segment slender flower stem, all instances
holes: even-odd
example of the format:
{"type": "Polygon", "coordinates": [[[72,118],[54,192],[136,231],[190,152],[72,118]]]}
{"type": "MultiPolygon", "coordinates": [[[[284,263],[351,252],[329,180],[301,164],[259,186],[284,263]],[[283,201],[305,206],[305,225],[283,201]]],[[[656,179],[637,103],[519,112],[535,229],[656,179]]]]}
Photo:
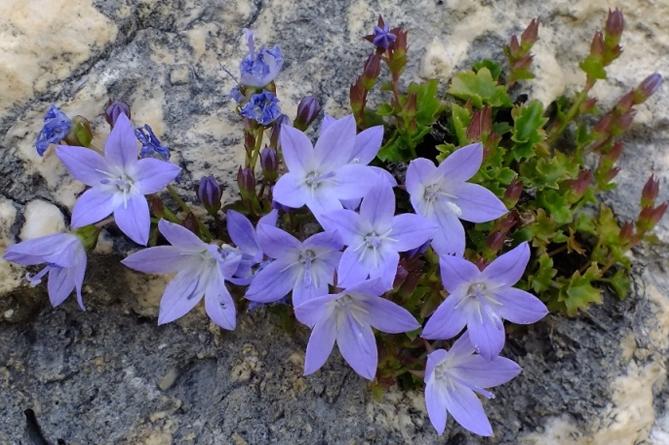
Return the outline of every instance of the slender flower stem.
{"type": "Polygon", "coordinates": [[[256,131],[255,140],[255,144],[251,158],[249,167],[255,169],[255,168],[260,151],[263,139],[264,127],[260,126],[256,131]]]}

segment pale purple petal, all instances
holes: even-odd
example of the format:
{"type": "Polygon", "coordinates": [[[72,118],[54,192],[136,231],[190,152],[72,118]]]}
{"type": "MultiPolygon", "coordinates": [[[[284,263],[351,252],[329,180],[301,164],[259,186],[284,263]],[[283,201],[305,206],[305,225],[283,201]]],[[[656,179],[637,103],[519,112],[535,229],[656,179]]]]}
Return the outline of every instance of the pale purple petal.
{"type": "Polygon", "coordinates": [[[296,305],[294,309],[296,317],[301,323],[313,328],[318,321],[330,317],[331,314],[330,303],[338,297],[338,295],[326,295],[310,299],[299,305],[296,305]]]}
{"type": "Polygon", "coordinates": [[[295,284],[295,273],[294,268],[281,261],[273,261],[258,272],[251,283],[245,295],[247,299],[255,302],[266,303],[276,301],[287,295],[295,284]]]}
{"type": "Polygon", "coordinates": [[[463,427],[481,436],[492,436],[492,428],[482,406],[481,402],[474,391],[463,385],[457,384],[449,386],[448,390],[443,392],[447,409],[456,421],[463,427]]]}
{"type": "Polygon", "coordinates": [[[342,254],[339,265],[337,269],[337,275],[338,285],[350,286],[363,280],[368,276],[369,272],[361,263],[359,257],[359,253],[355,251],[352,247],[348,247],[342,254]]]}
{"type": "Polygon", "coordinates": [[[394,217],[392,221],[392,231],[389,237],[397,241],[394,246],[398,251],[402,252],[417,248],[432,238],[433,234],[436,229],[435,225],[421,216],[414,214],[401,214],[394,217]]]}
{"type": "Polygon", "coordinates": [[[236,211],[232,210],[227,210],[226,225],[228,233],[235,245],[240,248],[242,252],[255,258],[260,259],[262,254],[260,246],[256,235],[256,231],[247,217],[236,211]]]}
{"type": "Polygon", "coordinates": [[[472,222],[479,223],[491,221],[498,218],[508,212],[502,201],[489,190],[477,184],[461,183],[449,190],[455,197],[452,202],[461,209],[460,219],[472,222]]]}
{"type": "Polygon", "coordinates": [[[374,181],[377,183],[385,184],[390,187],[394,187],[398,185],[396,180],[394,176],[388,171],[380,167],[374,166],[367,166],[369,170],[373,172],[378,178],[374,181]]]}
{"type": "Polygon", "coordinates": [[[106,189],[96,188],[91,188],[84,192],[77,200],[73,209],[72,216],[71,226],[76,229],[87,225],[95,223],[107,217],[114,211],[115,203],[114,194],[106,189]]]}
{"type": "Polygon", "coordinates": [[[457,366],[455,372],[465,381],[480,388],[488,388],[500,385],[506,383],[516,377],[522,370],[520,366],[512,360],[502,357],[497,356],[491,360],[487,360],[483,357],[479,355],[471,355],[462,363],[457,366]]]}
{"type": "MultiPolygon", "coordinates": [[[[374,279],[379,278],[389,288],[391,288],[395,279],[399,262],[399,253],[395,251],[383,252],[376,265],[371,259],[372,255],[366,255],[364,263],[365,269],[369,271],[369,278],[374,279]]],[[[342,284],[350,285],[356,282],[342,280],[342,284]]]]}
{"type": "Polygon", "coordinates": [[[447,419],[447,408],[445,403],[445,399],[441,396],[438,386],[432,383],[427,383],[425,390],[425,401],[428,414],[431,423],[439,435],[443,434],[445,430],[447,419]]]}
{"type": "Polygon", "coordinates": [[[339,199],[334,194],[333,190],[330,188],[322,188],[312,195],[308,196],[306,200],[306,205],[319,222],[322,215],[329,212],[342,209],[342,205],[339,199]]]}
{"type": "Polygon", "coordinates": [[[130,268],[142,272],[152,274],[167,274],[177,272],[182,269],[184,265],[188,263],[190,256],[185,254],[178,248],[171,246],[157,246],[138,251],[126,257],[121,263],[130,268]]]}
{"type": "Polygon", "coordinates": [[[461,257],[447,255],[440,257],[440,268],[442,281],[446,290],[451,293],[455,292],[459,286],[468,284],[478,279],[481,275],[481,273],[476,265],[461,257]]]}
{"type": "Polygon", "coordinates": [[[391,289],[389,286],[380,279],[372,279],[368,280],[360,281],[346,288],[346,293],[352,295],[361,295],[367,297],[377,297],[382,295],[391,289]]]}
{"type": "Polygon", "coordinates": [[[393,217],[395,213],[395,197],[392,188],[382,185],[378,185],[370,189],[363,199],[360,208],[360,215],[363,220],[367,221],[375,228],[385,229],[391,226],[393,221],[393,217]]]}
{"type": "Polygon", "coordinates": [[[69,268],[53,267],[49,270],[47,288],[50,301],[53,307],[60,305],[71,293],[75,289],[75,284],[69,268]]]}
{"type": "Polygon", "coordinates": [[[481,143],[476,143],[461,148],[449,155],[438,167],[439,172],[449,183],[462,182],[466,181],[476,174],[480,167],[483,159],[483,149],[481,143]]]}
{"type": "Polygon", "coordinates": [[[503,348],[505,341],[505,332],[502,320],[486,306],[479,306],[479,310],[468,313],[467,326],[470,341],[484,358],[491,360],[500,353],[503,348]]]}
{"type": "Polygon", "coordinates": [[[381,146],[384,130],[383,125],[378,125],[364,130],[356,135],[354,146],[352,160],[350,161],[365,165],[369,164],[376,156],[381,146]]]}
{"type": "Polygon", "coordinates": [[[162,297],[160,304],[158,323],[160,325],[171,322],[183,316],[196,306],[203,296],[204,292],[198,285],[199,276],[191,270],[184,270],[176,275],[167,285],[162,297]]]}
{"type": "Polygon", "coordinates": [[[226,330],[234,330],[236,326],[236,309],[232,298],[222,278],[222,276],[217,279],[212,279],[207,287],[205,294],[205,310],[210,319],[217,325],[226,330]]]}
{"type": "Polygon", "coordinates": [[[128,195],[126,203],[115,208],[114,213],[114,218],[117,225],[122,232],[132,240],[138,244],[143,245],[147,245],[150,227],[150,214],[148,204],[146,198],[140,194],[128,195]]]}
{"type": "Polygon", "coordinates": [[[485,279],[500,286],[511,286],[518,282],[522,277],[530,258],[530,250],[528,242],[523,242],[513,249],[495,259],[486,267],[482,273],[485,279]]]}
{"type": "Polygon", "coordinates": [[[378,358],[378,353],[374,335],[370,326],[361,324],[350,314],[346,314],[342,324],[337,330],[337,344],[341,354],[350,366],[361,376],[369,380],[373,380],[376,373],[378,358]]]}
{"type": "Polygon", "coordinates": [[[419,328],[420,324],[416,320],[410,312],[392,301],[379,297],[374,297],[367,300],[366,301],[369,312],[371,326],[380,331],[388,333],[396,333],[409,332],[419,328]]]}
{"type": "MultiPolygon", "coordinates": [[[[297,280],[293,289],[292,290],[292,302],[293,306],[298,306],[312,299],[328,295],[328,281],[322,280],[318,282],[318,284],[312,282],[307,285],[303,280],[297,280]]],[[[328,280],[332,282],[332,277],[328,280]]],[[[334,269],[332,274],[334,276],[334,269]]]]}
{"type": "Polygon", "coordinates": [[[502,304],[501,307],[496,307],[496,312],[503,318],[514,323],[521,324],[532,324],[542,319],[548,314],[548,310],[544,303],[532,294],[523,290],[510,287],[497,289],[494,294],[494,298],[502,304]]]}
{"type": "Polygon", "coordinates": [[[299,208],[306,204],[308,196],[307,192],[297,174],[289,172],[280,177],[273,189],[273,200],[278,202],[286,206],[294,208],[299,208]]]}
{"type": "Polygon", "coordinates": [[[320,221],[327,232],[336,233],[337,239],[341,241],[344,245],[348,245],[357,241],[360,237],[361,227],[360,217],[357,213],[350,210],[343,209],[321,214],[320,221]]]}
{"type": "Polygon", "coordinates": [[[320,369],[327,360],[333,348],[336,336],[336,331],[335,320],[332,318],[324,318],[315,323],[308,342],[305,356],[304,375],[309,375],[320,369]]]}
{"type": "Polygon", "coordinates": [[[460,333],[467,323],[467,319],[461,310],[454,308],[463,298],[462,294],[450,294],[441,304],[428,320],[420,336],[427,339],[449,339],[460,333]]]}
{"type": "Polygon", "coordinates": [[[158,192],[162,190],[177,177],[181,170],[181,168],[172,163],[152,158],[139,159],[134,169],[136,169],[136,185],[139,191],[144,195],[158,192]]]}
{"type": "Polygon", "coordinates": [[[93,150],[87,148],[74,146],[59,145],[56,149],[56,154],[60,160],[65,166],[73,177],[84,184],[91,186],[99,185],[103,180],[108,178],[103,172],[107,171],[107,165],[105,159],[99,154],[93,150]]]}
{"type": "Polygon", "coordinates": [[[186,228],[178,224],[161,219],[158,224],[158,228],[161,233],[170,244],[180,249],[186,251],[201,250],[207,248],[207,244],[205,243],[192,232],[186,228]]]}
{"type": "Polygon", "coordinates": [[[422,200],[423,197],[417,195],[423,192],[424,186],[433,182],[440,176],[435,165],[432,161],[425,158],[417,158],[410,162],[406,174],[406,189],[411,195],[412,203],[416,200],[422,200]]]}
{"type": "Polygon", "coordinates": [[[276,226],[277,221],[278,217],[278,210],[274,209],[270,211],[270,212],[263,216],[259,219],[258,224],[265,224],[273,226],[276,226]]]}
{"type": "Polygon", "coordinates": [[[263,224],[258,224],[257,229],[258,242],[264,253],[271,258],[282,258],[300,248],[302,243],[293,236],[283,230],[271,225],[263,224]]]}
{"type": "Polygon", "coordinates": [[[378,177],[370,167],[357,164],[347,164],[337,169],[335,178],[336,184],[334,188],[334,192],[339,199],[351,200],[365,196],[371,188],[380,182],[378,177]]]}
{"type": "Polygon", "coordinates": [[[439,225],[433,236],[432,245],[437,253],[441,256],[450,255],[462,256],[464,254],[466,243],[465,233],[463,225],[455,214],[437,206],[434,221],[439,225]]]}
{"type": "MultiPolygon", "coordinates": [[[[296,174],[302,173],[310,170],[314,162],[314,151],[311,143],[305,134],[299,130],[289,125],[281,125],[280,140],[282,152],[285,164],[290,172],[296,174]]],[[[291,206],[290,204],[284,204],[291,206]]]]}
{"type": "Polygon", "coordinates": [[[119,166],[126,169],[137,162],[138,150],[138,145],[134,129],[130,120],[122,112],[118,117],[105,144],[105,158],[108,164],[119,166]]]}
{"type": "Polygon", "coordinates": [[[3,257],[8,261],[23,265],[34,265],[44,263],[52,263],[62,267],[69,267],[73,264],[72,247],[73,243],[79,243],[78,238],[74,235],[63,233],[57,233],[50,235],[26,240],[10,246],[6,250],[3,257]]]}
{"type": "Polygon", "coordinates": [[[450,353],[443,349],[437,349],[427,355],[427,359],[424,378],[424,382],[427,384],[429,381],[436,366],[442,362],[450,353]]]}
{"type": "Polygon", "coordinates": [[[338,120],[326,113],[325,112],[319,129],[319,134],[323,134],[321,133],[331,124],[337,121],[338,120]]]}
{"type": "Polygon", "coordinates": [[[469,332],[465,331],[462,335],[455,340],[448,352],[450,357],[457,356],[459,361],[468,360],[476,350],[469,337],[469,332]]]}
{"type": "Polygon", "coordinates": [[[352,157],[356,138],[356,126],[355,119],[350,115],[333,122],[322,131],[314,147],[314,155],[317,163],[322,166],[327,170],[331,170],[342,166],[350,161],[352,157]]]}
{"type": "Polygon", "coordinates": [[[320,232],[311,236],[304,241],[303,246],[305,247],[338,250],[343,247],[340,241],[338,236],[334,233],[330,232],[320,232]]]}
{"type": "Polygon", "coordinates": [[[75,258],[73,264],[71,267],[71,272],[75,286],[77,302],[82,310],[85,310],[82,293],[83,283],[87,265],[87,258],[85,249],[81,245],[76,249],[75,258]]]}

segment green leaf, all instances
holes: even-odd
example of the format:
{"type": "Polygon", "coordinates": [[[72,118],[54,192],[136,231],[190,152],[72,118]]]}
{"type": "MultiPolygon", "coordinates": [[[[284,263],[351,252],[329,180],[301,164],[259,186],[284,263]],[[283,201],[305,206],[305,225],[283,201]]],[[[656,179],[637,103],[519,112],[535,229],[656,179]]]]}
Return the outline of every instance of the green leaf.
{"type": "Polygon", "coordinates": [[[607,75],[601,58],[590,55],[579,64],[580,68],[587,74],[588,78],[593,79],[606,79],[607,75]]]}
{"type": "Polygon", "coordinates": [[[416,93],[416,122],[419,127],[431,127],[434,123],[441,108],[441,103],[438,94],[438,81],[433,79],[420,83],[411,83],[408,87],[408,94],[416,93]]]}
{"type": "Polygon", "coordinates": [[[495,81],[499,80],[500,75],[502,71],[502,66],[498,63],[492,60],[488,59],[482,59],[482,60],[475,62],[472,67],[475,72],[477,72],[486,67],[490,72],[492,76],[495,81]]]}
{"type": "Polygon", "coordinates": [[[527,185],[542,189],[548,188],[557,190],[562,181],[575,178],[578,173],[579,165],[571,158],[560,152],[556,152],[553,157],[539,158],[533,158],[521,164],[520,173],[524,177],[524,181],[527,185]]]}
{"type": "Polygon", "coordinates": [[[557,271],[553,266],[553,259],[545,252],[538,258],[536,270],[529,277],[529,286],[537,293],[544,292],[550,288],[554,277],[557,273],[557,271]]]}
{"type": "Polygon", "coordinates": [[[533,155],[533,151],[534,145],[545,139],[545,133],[543,127],[549,119],[544,117],[544,111],[542,103],[537,100],[532,100],[523,106],[513,108],[512,115],[515,121],[511,140],[515,143],[510,153],[516,161],[529,158],[533,155]]]}
{"type": "Polygon", "coordinates": [[[454,133],[458,141],[459,145],[465,145],[469,143],[466,133],[467,133],[467,129],[471,120],[471,115],[469,111],[465,108],[454,103],[455,104],[451,104],[451,121],[454,133]]]}
{"type": "Polygon", "coordinates": [[[581,310],[587,309],[593,303],[602,304],[602,295],[601,290],[592,285],[592,281],[597,280],[600,273],[596,263],[593,263],[582,276],[578,270],[573,274],[566,285],[561,289],[560,296],[560,300],[565,304],[567,315],[574,316],[581,310]]]}
{"type": "Polygon", "coordinates": [[[610,277],[606,281],[614,291],[620,299],[624,299],[627,295],[629,291],[631,283],[628,271],[624,268],[620,268],[610,277]]]}
{"type": "Polygon", "coordinates": [[[568,203],[566,194],[555,190],[545,190],[537,194],[537,203],[548,211],[551,217],[556,223],[561,225],[570,223],[572,221],[573,217],[570,206],[568,203]]]}
{"type": "Polygon", "coordinates": [[[507,107],[511,106],[511,101],[507,93],[505,86],[498,85],[487,67],[483,67],[478,72],[470,71],[464,71],[456,74],[451,83],[448,93],[455,97],[466,101],[470,100],[474,106],[480,108],[484,105],[490,105],[494,107],[507,107]]]}

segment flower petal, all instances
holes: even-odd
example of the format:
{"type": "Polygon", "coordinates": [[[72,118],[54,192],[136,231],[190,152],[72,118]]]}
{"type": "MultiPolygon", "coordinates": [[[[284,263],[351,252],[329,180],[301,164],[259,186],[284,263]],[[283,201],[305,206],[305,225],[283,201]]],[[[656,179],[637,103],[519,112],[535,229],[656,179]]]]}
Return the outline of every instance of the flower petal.
{"type": "Polygon", "coordinates": [[[483,159],[483,146],[479,143],[475,143],[461,148],[455,151],[446,158],[438,167],[439,173],[450,183],[462,182],[466,181],[476,174],[480,167],[483,159]]]}
{"type": "Polygon", "coordinates": [[[357,164],[347,164],[337,169],[335,173],[335,186],[333,191],[338,199],[351,200],[364,197],[368,193],[371,188],[379,183],[379,178],[370,167],[357,164]]]}
{"type": "Polygon", "coordinates": [[[479,355],[472,355],[455,368],[455,372],[465,381],[481,388],[488,388],[500,385],[506,383],[516,377],[522,370],[518,364],[507,358],[497,356],[491,360],[487,360],[483,357],[479,355]]]}
{"type": "Polygon", "coordinates": [[[393,218],[392,225],[392,231],[389,236],[396,241],[394,248],[401,252],[407,251],[419,247],[432,238],[433,234],[437,227],[432,223],[419,215],[407,213],[398,215],[393,218]]]}
{"type": "Polygon", "coordinates": [[[273,261],[258,272],[251,283],[244,297],[254,302],[267,303],[279,300],[288,294],[295,284],[295,266],[291,267],[282,261],[273,261]]]}
{"type": "Polygon", "coordinates": [[[349,245],[356,242],[360,238],[361,227],[360,216],[356,212],[349,210],[344,209],[326,213],[324,213],[320,218],[323,226],[327,232],[334,234],[336,233],[336,237],[345,245],[349,245]]]}
{"type": "Polygon", "coordinates": [[[263,224],[258,224],[257,229],[258,242],[264,253],[271,258],[283,258],[301,248],[302,243],[293,236],[283,230],[271,225],[263,224]]]}
{"type": "Polygon", "coordinates": [[[419,328],[420,325],[410,312],[404,308],[393,302],[384,298],[378,297],[373,297],[366,301],[369,312],[371,326],[380,331],[388,333],[396,333],[409,332],[419,328]]]}
{"type": "Polygon", "coordinates": [[[72,265],[74,258],[72,254],[72,249],[73,243],[80,243],[75,235],[64,233],[57,233],[32,239],[28,239],[8,247],[4,253],[2,258],[12,262],[23,265],[34,265],[44,263],[52,263],[62,267],[68,267],[72,265]]]}
{"type": "Polygon", "coordinates": [[[407,191],[411,194],[412,202],[413,204],[414,199],[422,200],[422,196],[418,196],[418,194],[422,193],[424,186],[433,182],[440,176],[436,166],[431,160],[424,158],[418,158],[411,161],[407,169],[405,182],[407,191]]]}
{"type": "Polygon", "coordinates": [[[441,278],[445,288],[450,293],[455,292],[460,286],[468,284],[478,279],[481,273],[476,265],[461,257],[446,255],[444,256],[440,256],[440,264],[441,278]]]}
{"type": "Polygon", "coordinates": [[[121,167],[125,170],[133,164],[137,162],[138,150],[138,145],[132,123],[126,115],[122,113],[118,117],[105,143],[105,160],[110,164],[121,167]]]}
{"type": "Polygon", "coordinates": [[[220,276],[216,279],[212,279],[207,287],[205,294],[205,310],[211,320],[217,325],[226,330],[234,330],[236,326],[236,309],[232,298],[222,278],[220,276]]]}
{"type": "Polygon", "coordinates": [[[190,257],[174,246],[158,246],[140,250],[126,257],[121,263],[130,268],[142,272],[152,274],[166,274],[178,272],[188,261],[190,257]]]}
{"type": "Polygon", "coordinates": [[[123,233],[135,242],[141,245],[146,245],[148,241],[148,237],[150,228],[150,214],[148,204],[146,198],[140,194],[129,195],[125,205],[121,205],[115,208],[114,213],[114,218],[117,225],[123,233]]]}
{"type": "Polygon", "coordinates": [[[378,353],[374,335],[370,326],[361,324],[350,314],[345,314],[342,325],[338,327],[336,341],[341,354],[348,364],[361,376],[369,380],[373,380],[376,373],[378,358],[378,353]]]}
{"type": "Polygon", "coordinates": [[[505,332],[502,320],[486,306],[480,306],[480,310],[469,314],[467,320],[467,327],[470,341],[484,358],[491,360],[500,353],[503,348],[505,341],[505,332]]]}
{"type": "Polygon", "coordinates": [[[59,145],[56,149],[56,154],[60,160],[65,166],[73,177],[83,183],[89,186],[99,185],[101,180],[108,178],[103,172],[107,171],[107,165],[105,159],[99,154],[93,150],[87,148],[75,146],[59,145]]]}
{"type": "Polygon", "coordinates": [[[330,303],[334,300],[338,298],[338,295],[323,295],[325,296],[313,298],[299,305],[296,305],[294,309],[297,319],[302,323],[313,328],[317,322],[331,316],[331,312],[330,303]]]}
{"type": "Polygon", "coordinates": [[[305,205],[308,195],[296,173],[289,172],[280,177],[273,189],[273,200],[278,202],[286,206],[294,208],[299,208],[305,205]]]}
{"type": "Polygon", "coordinates": [[[385,184],[390,187],[395,187],[398,185],[396,180],[394,176],[389,172],[381,167],[373,166],[367,166],[369,170],[375,174],[377,178],[374,181],[378,184],[385,184]]]}
{"type": "Polygon", "coordinates": [[[78,198],[73,209],[72,216],[71,226],[76,229],[99,221],[110,215],[114,211],[115,203],[114,194],[107,190],[95,187],[87,190],[78,198]]]}
{"type": "Polygon", "coordinates": [[[172,163],[152,158],[145,158],[138,161],[136,165],[136,176],[135,174],[136,185],[141,193],[145,195],[149,194],[156,193],[162,190],[179,175],[181,168],[172,163]]]}
{"type": "Polygon", "coordinates": [[[314,152],[315,159],[318,165],[325,170],[333,170],[347,163],[352,159],[356,136],[356,123],[353,115],[348,115],[329,124],[321,133],[315,145],[314,152]]]}
{"type": "MultiPolygon", "coordinates": [[[[383,252],[377,260],[372,260],[372,255],[365,256],[364,266],[369,272],[369,278],[374,279],[378,278],[389,288],[391,289],[396,276],[399,262],[399,253],[392,251],[386,251],[388,252],[383,252]]],[[[352,282],[346,282],[342,281],[342,284],[349,284],[352,282]]]]}
{"type": "Polygon", "coordinates": [[[256,231],[247,217],[236,211],[232,210],[228,210],[226,214],[226,225],[228,233],[233,242],[246,254],[258,260],[262,258],[262,252],[256,235],[256,231]]]}
{"type": "Polygon", "coordinates": [[[328,282],[324,280],[315,283],[305,284],[303,280],[297,280],[293,289],[292,290],[292,303],[294,307],[302,304],[312,299],[328,295],[328,282]]]}
{"type": "Polygon", "coordinates": [[[461,310],[455,308],[462,298],[462,294],[455,293],[450,295],[439,305],[437,309],[428,320],[420,336],[427,339],[449,339],[457,335],[466,326],[467,319],[461,310]]]}
{"type": "Polygon", "coordinates": [[[200,278],[199,274],[190,269],[180,271],[168,284],[163,294],[160,304],[158,323],[160,325],[171,322],[183,316],[199,303],[205,291],[198,286],[198,282],[200,278]]]}
{"type": "Polygon", "coordinates": [[[314,150],[312,145],[308,138],[303,132],[288,125],[281,125],[280,138],[281,148],[285,164],[290,172],[294,174],[304,173],[310,169],[314,162],[314,150]]]}
{"type": "Polygon", "coordinates": [[[395,212],[395,196],[392,189],[384,184],[379,184],[370,189],[363,199],[360,208],[360,215],[362,219],[369,222],[372,227],[383,230],[391,226],[395,212]]]}
{"type": "Polygon", "coordinates": [[[352,159],[350,161],[364,165],[369,164],[376,156],[381,146],[384,130],[383,125],[378,125],[366,129],[356,135],[355,140],[352,159]]]}
{"type": "Polygon", "coordinates": [[[524,273],[530,258],[530,250],[528,242],[523,242],[513,249],[498,257],[487,266],[482,273],[483,277],[489,281],[496,283],[499,286],[511,286],[518,282],[522,277],[524,273]]]}
{"type": "Polygon", "coordinates": [[[513,323],[522,324],[532,324],[544,318],[549,312],[545,304],[534,295],[521,289],[509,287],[497,289],[493,297],[503,305],[500,307],[496,308],[497,313],[503,318],[513,323]]]}
{"type": "Polygon", "coordinates": [[[437,206],[434,217],[438,227],[433,236],[432,245],[437,253],[441,256],[446,255],[451,255],[462,256],[464,253],[466,242],[464,227],[456,215],[444,208],[437,206]]]}
{"type": "Polygon", "coordinates": [[[83,283],[87,265],[87,259],[86,252],[82,246],[76,250],[75,257],[73,264],[71,267],[71,271],[74,282],[76,293],[77,302],[82,310],[85,310],[82,293],[83,283]]]}
{"type": "Polygon", "coordinates": [[[502,201],[489,190],[477,184],[462,183],[454,187],[451,191],[455,197],[453,201],[460,209],[462,213],[458,216],[461,219],[472,222],[479,223],[491,221],[498,218],[508,212],[502,201]]]}
{"type": "Polygon", "coordinates": [[[333,348],[336,336],[336,328],[334,318],[329,317],[318,321],[314,326],[310,335],[305,354],[304,375],[308,375],[313,373],[322,367],[331,353],[333,348]]]}
{"type": "Polygon", "coordinates": [[[470,431],[482,436],[492,436],[492,428],[486,415],[480,400],[472,390],[461,384],[450,385],[448,390],[443,392],[446,406],[449,412],[460,425],[470,431]]]}
{"type": "Polygon", "coordinates": [[[158,224],[158,228],[161,233],[169,243],[183,251],[203,250],[207,248],[207,244],[202,241],[199,237],[183,226],[163,219],[161,219],[158,224]]]}
{"type": "Polygon", "coordinates": [[[348,247],[342,254],[337,270],[337,274],[338,286],[348,287],[359,282],[364,280],[368,276],[369,272],[364,265],[360,262],[359,255],[352,247],[348,247]]]}
{"type": "Polygon", "coordinates": [[[319,222],[320,224],[320,218],[326,213],[342,209],[342,205],[339,199],[335,196],[333,191],[329,188],[323,188],[308,196],[306,200],[306,205],[319,222]]]}
{"type": "Polygon", "coordinates": [[[427,412],[431,423],[439,435],[443,434],[445,430],[448,415],[445,400],[442,396],[437,384],[433,383],[428,383],[425,388],[425,393],[424,393],[427,412]]]}
{"type": "Polygon", "coordinates": [[[49,270],[47,288],[50,301],[53,307],[60,305],[71,293],[75,288],[75,283],[72,276],[70,268],[53,267],[49,270]]]}

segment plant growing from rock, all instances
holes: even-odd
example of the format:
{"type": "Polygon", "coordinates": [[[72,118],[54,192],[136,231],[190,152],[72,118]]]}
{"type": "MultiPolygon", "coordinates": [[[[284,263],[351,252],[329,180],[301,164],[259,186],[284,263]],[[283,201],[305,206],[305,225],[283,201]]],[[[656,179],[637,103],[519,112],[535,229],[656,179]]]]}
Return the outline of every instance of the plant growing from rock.
{"type": "MultiPolygon", "coordinates": [[[[57,307],[75,290],[81,308],[87,249],[92,249],[102,228],[113,221],[132,241],[147,247],[129,255],[122,264],[145,273],[174,274],[161,299],[158,323],[169,323],[186,314],[202,300],[208,317],[222,329],[234,330],[239,307],[291,300],[296,320],[311,330],[305,357],[305,374],[316,372],[327,361],[335,344],[346,362],[377,391],[390,383],[412,388],[424,381],[427,411],[436,430],[443,434],[449,412],[459,424],[478,435],[493,435],[479,396],[491,398],[490,388],[511,380],[522,371],[515,362],[500,356],[506,338],[505,323],[532,324],[551,312],[573,316],[602,300],[606,288],[623,298],[628,291],[630,262],[627,252],[639,243],[652,240],[652,231],[669,204],[657,202],[659,183],[652,174],[641,192],[641,210],[636,221],[620,222],[599,196],[613,187],[625,132],[631,125],[636,108],[658,89],[662,77],[653,73],[608,110],[601,110],[591,95],[593,85],[606,78],[606,67],[621,54],[622,12],[610,10],[603,32],[597,32],[580,66],[587,78],[577,95],[560,98],[547,107],[523,93],[523,81],[533,77],[531,49],[538,38],[539,20],[534,20],[504,48],[506,63],[484,59],[453,75],[447,87],[434,80],[403,85],[401,77],[407,64],[407,30],[389,27],[382,18],[367,39],[375,47],[350,89],[351,114],[338,119],[324,115],[315,144],[306,132],[321,114],[318,99],[309,95],[300,102],[294,120],[282,113],[276,91],[284,57],[278,47],[257,48],[252,32],[244,31],[248,52],[241,63],[238,83],[231,93],[244,123],[245,160],[237,172],[240,199],[221,206],[222,188],[213,176],[201,178],[196,195],[205,212],[199,211],[169,183],[178,178],[181,169],[170,161],[170,151],[147,125],[134,129],[127,104],[111,100],[104,108],[111,130],[102,155],[92,145],[91,125],[81,116],[70,119],[53,105],[48,111],[35,147],[42,156],[51,144],[73,177],[91,187],[80,196],[72,213],[73,232],[25,241],[8,247],[4,258],[28,266],[45,263],[45,269],[28,279],[35,286],[47,272],[50,301],[57,307]],[[396,335],[376,337],[375,331],[396,335]]],[[[270,307],[285,316],[286,304],[270,307]]]]}

